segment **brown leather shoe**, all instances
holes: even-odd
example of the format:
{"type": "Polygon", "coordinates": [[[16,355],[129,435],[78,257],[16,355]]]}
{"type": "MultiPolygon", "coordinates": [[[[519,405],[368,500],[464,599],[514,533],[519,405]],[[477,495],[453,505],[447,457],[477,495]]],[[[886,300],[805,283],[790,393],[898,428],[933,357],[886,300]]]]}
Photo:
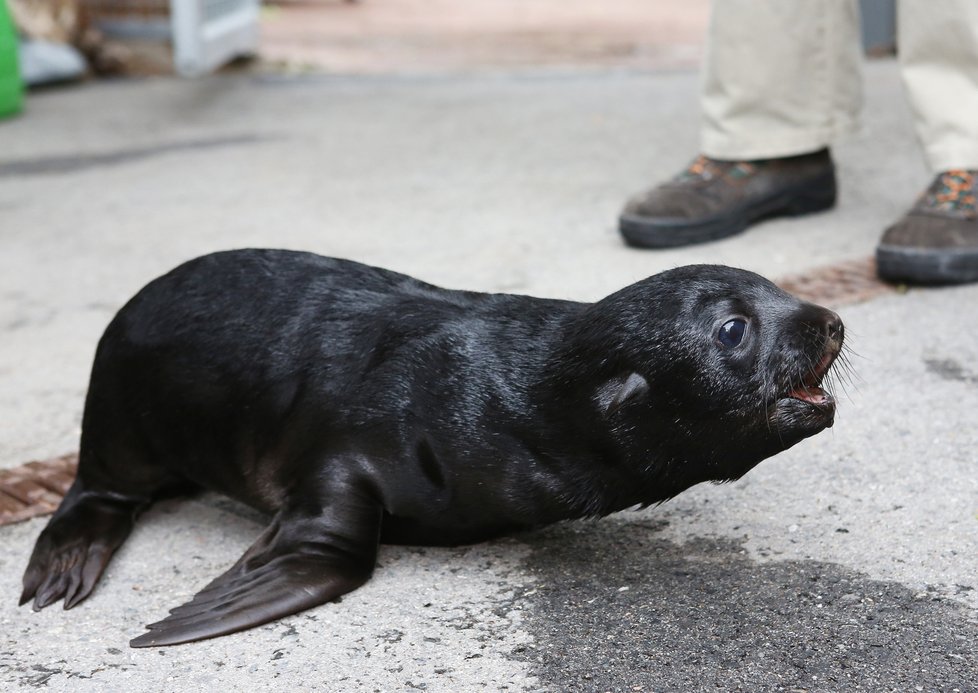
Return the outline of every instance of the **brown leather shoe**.
{"type": "Polygon", "coordinates": [[[628,245],[652,248],[673,247],[716,240],[739,233],[755,222],[772,216],[806,214],[831,208],[837,199],[834,166],[828,148],[814,153],[782,158],[740,162],[715,160],[701,155],[684,171],[672,180],[639,195],[628,202],[619,218],[619,229],[628,245]]]}
{"type": "Polygon", "coordinates": [[[877,270],[880,277],[888,281],[927,284],[944,284],[978,282],[978,170],[951,170],[938,175],[906,216],[885,231],[877,248],[877,270]]]}

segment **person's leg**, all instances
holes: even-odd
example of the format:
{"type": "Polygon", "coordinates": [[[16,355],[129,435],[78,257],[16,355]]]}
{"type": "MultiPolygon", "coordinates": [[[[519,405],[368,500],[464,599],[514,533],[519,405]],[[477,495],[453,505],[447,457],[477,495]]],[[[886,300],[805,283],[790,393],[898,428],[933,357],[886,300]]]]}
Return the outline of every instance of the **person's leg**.
{"type": "Polygon", "coordinates": [[[901,0],[898,5],[898,52],[904,84],[912,107],[917,133],[935,179],[905,217],[886,230],[877,249],[877,262],[880,275],[886,279],[924,283],[945,283],[978,281],[978,111],[978,4],[972,0],[901,0]]]}
{"type": "Polygon", "coordinates": [[[701,99],[703,112],[702,155],[675,179],[631,199],[620,216],[620,230],[628,243],[645,247],[667,247],[717,239],[737,233],[756,220],[778,214],[798,214],[830,208],[835,202],[834,168],[826,147],[833,139],[854,127],[861,101],[858,11],[856,0],[794,0],[789,3],[748,0],[714,0],[702,80],[701,99]]]}
{"type": "Polygon", "coordinates": [[[702,121],[701,152],[712,159],[740,161],[792,156],[824,149],[840,135],[855,129],[862,98],[858,8],[855,0],[793,0],[789,2],[758,2],[754,0],[715,0],[713,8],[701,89],[702,121]]]}
{"type": "Polygon", "coordinates": [[[916,130],[933,173],[954,169],[978,169],[978,4],[972,0],[901,0],[898,4],[898,55],[903,81],[913,111],[916,130]]]}

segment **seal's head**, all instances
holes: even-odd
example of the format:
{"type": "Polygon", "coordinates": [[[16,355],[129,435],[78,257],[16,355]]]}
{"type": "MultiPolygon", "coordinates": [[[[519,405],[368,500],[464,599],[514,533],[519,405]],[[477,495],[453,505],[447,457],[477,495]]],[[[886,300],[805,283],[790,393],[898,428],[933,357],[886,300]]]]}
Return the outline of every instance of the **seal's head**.
{"type": "Polygon", "coordinates": [[[600,385],[592,397],[616,444],[639,465],[644,456],[658,480],[675,482],[677,492],[697,481],[737,479],[759,462],[834,424],[835,400],[823,387],[823,380],[842,350],[844,327],[837,313],[791,296],[766,279],[748,271],[719,266],[688,266],[665,272],[632,285],[590,307],[591,322],[578,338],[601,364],[600,385]]]}

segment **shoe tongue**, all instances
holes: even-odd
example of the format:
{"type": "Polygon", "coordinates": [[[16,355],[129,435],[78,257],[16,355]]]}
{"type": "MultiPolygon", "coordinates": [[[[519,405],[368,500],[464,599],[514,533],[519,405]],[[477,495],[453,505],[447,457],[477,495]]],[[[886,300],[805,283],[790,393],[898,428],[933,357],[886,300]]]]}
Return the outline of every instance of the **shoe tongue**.
{"type": "Polygon", "coordinates": [[[674,181],[682,181],[694,178],[705,178],[712,177],[715,172],[716,162],[702,154],[700,154],[681,172],[675,177],[674,181]]]}
{"type": "Polygon", "coordinates": [[[920,211],[958,218],[974,219],[978,217],[978,171],[959,169],[952,169],[937,175],[931,185],[923,194],[915,207],[920,211]]]}
{"type": "Polygon", "coordinates": [[[740,179],[741,178],[746,178],[756,173],[759,165],[758,163],[748,162],[737,162],[732,165],[727,174],[732,178],[740,179]]]}

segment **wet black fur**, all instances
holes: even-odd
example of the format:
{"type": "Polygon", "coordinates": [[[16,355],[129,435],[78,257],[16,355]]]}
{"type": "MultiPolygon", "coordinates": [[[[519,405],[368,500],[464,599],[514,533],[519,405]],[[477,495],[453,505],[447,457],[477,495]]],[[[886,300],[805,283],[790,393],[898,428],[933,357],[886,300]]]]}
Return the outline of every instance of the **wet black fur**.
{"type": "Polygon", "coordinates": [[[828,349],[825,325],[838,318],[824,309],[796,300],[756,274],[720,266],[684,267],[650,277],[593,304],[518,296],[444,290],[394,272],[312,254],[277,250],[242,250],[213,254],[190,261],[146,286],[115,316],[98,346],[84,415],[78,481],[39,541],[25,578],[24,599],[42,607],[63,596],[69,607],[87,596],[115,548],[125,539],[136,513],[166,489],[188,482],[220,492],[276,515],[272,525],[236,566],[133,644],[169,644],[239,630],[333,598],[360,585],[371,575],[377,542],[456,545],[574,517],[602,515],[631,506],[662,501],[701,481],[736,479],[762,460],[831,425],[832,414],[785,395],[828,349]],[[715,338],[720,325],[736,315],[749,321],[747,336],[736,349],[725,349],[715,338]]]}

